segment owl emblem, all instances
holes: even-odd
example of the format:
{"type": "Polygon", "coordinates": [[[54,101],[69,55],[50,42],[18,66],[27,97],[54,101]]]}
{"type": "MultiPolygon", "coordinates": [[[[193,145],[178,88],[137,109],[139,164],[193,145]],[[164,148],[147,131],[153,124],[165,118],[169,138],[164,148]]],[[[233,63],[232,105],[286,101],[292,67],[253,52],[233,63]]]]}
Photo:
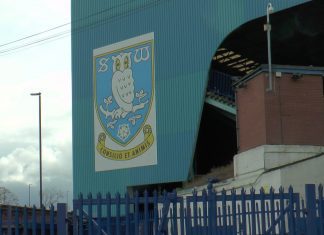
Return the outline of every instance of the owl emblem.
{"type": "Polygon", "coordinates": [[[127,53],[122,53],[116,56],[112,56],[113,64],[113,73],[111,89],[112,89],[112,95],[119,107],[115,112],[116,112],[114,116],[117,118],[121,117],[124,118],[127,114],[133,110],[133,103],[135,94],[134,93],[134,81],[132,72],[131,67],[131,52],[127,53]]]}
{"type": "Polygon", "coordinates": [[[100,112],[101,121],[107,132],[117,143],[124,145],[130,142],[138,134],[145,123],[147,115],[149,114],[153,90],[152,81],[153,81],[151,72],[152,60],[149,59],[150,51],[148,46],[144,46],[142,49],[137,46],[118,53],[105,54],[104,57],[97,58],[98,72],[96,82],[96,92],[97,102],[100,112]],[[101,71],[102,61],[106,61],[107,70],[101,71]]]}

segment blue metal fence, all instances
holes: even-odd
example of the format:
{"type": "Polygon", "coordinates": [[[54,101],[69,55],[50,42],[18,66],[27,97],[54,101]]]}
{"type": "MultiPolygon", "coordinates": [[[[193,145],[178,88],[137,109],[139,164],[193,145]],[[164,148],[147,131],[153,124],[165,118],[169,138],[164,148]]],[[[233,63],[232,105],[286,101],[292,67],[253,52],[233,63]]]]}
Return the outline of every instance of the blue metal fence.
{"type": "Polygon", "coordinates": [[[151,195],[146,191],[143,197],[135,196],[117,194],[113,199],[109,193],[103,198],[100,193],[93,199],[91,193],[85,200],[81,195],[79,199],[74,201],[73,234],[133,234],[137,235],[142,234],[204,234],[209,235],[220,234],[224,235],[231,234],[297,234],[324,235],[324,228],[323,187],[319,185],[317,199],[315,193],[315,185],[306,185],[306,202],[300,199],[299,193],[294,193],[291,186],[286,193],[282,187],[277,193],[272,188],[266,194],[262,188],[258,193],[252,188],[248,193],[244,190],[233,190],[229,192],[223,191],[218,193],[213,190],[210,184],[207,189],[200,192],[194,191],[192,195],[182,196],[177,195],[176,192],[159,195],[155,192],[151,195]]]}
{"type": "Polygon", "coordinates": [[[65,235],[68,233],[68,219],[66,207],[66,204],[62,203],[57,203],[57,210],[55,210],[53,204],[49,209],[32,207],[25,207],[5,205],[0,205],[0,235],[34,235],[38,234],[43,235],[52,235],[56,234],[65,235]]]}
{"type": "Polygon", "coordinates": [[[37,234],[57,234],[61,235],[70,234],[78,235],[89,234],[115,235],[124,234],[134,235],[165,234],[186,234],[191,235],[198,234],[208,235],[263,234],[324,235],[324,212],[323,189],[321,184],[316,191],[315,185],[305,185],[305,202],[298,193],[294,193],[291,186],[286,193],[282,187],[276,192],[271,188],[268,193],[261,189],[258,193],[253,189],[246,191],[244,189],[218,192],[214,191],[210,183],[207,188],[199,192],[193,191],[191,195],[180,196],[175,192],[159,195],[156,191],[151,195],[146,191],[142,197],[137,192],[134,196],[117,194],[114,198],[108,193],[103,197],[99,193],[95,199],[90,193],[85,200],[82,196],[74,201],[73,215],[70,219],[66,210],[66,204],[58,204],[56,211],[53,206],[49,210],[23,207],[0,206],[0,235],[37,234]]]}

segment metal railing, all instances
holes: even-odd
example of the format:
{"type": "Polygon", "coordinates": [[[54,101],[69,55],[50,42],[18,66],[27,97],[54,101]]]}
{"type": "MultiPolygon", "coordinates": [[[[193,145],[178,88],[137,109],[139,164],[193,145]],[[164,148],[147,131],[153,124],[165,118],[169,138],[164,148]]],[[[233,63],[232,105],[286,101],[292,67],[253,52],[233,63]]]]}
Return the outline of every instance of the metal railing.
{"type": "Polygon", "coordinates": [[[126,194],[122,197],[119,193],[113,199],[109,193],[104,198],[99,193],[95,199],[90,193],[85,200],[81,195],[79,199],[74,200],[73,229],[73,234],[107,234],[111,235],[124,234],[146,235],[153,234],[204,234],[209,235],[220,234],[224,235],[231,234],[297,234],[324,235],[324,220],[323,187],[319,185],[317,198],[315,192],[315,185],[305,185],[306,201],[301,200],[298,193],[294,193],[291,186],[286,193],[282,187],[278,192],[271,188],[268,193],[261,189],[258,193],[252,188],[248,193],[244,189],[229,191],[215,192],[210,183],[207,188],[200,192],[194,191],[190,196],[179,196],[175,192],[158,195],[156,191],[151,195],[147,192],[141,197],[136,193],[134,197],[126,194]]]}
{"type": "Polygon", "coordinates": [[[67,234],[67,212],[65,203],[57,203],[57,210],[55,210],[53,204],[49,209],[32,207],[24,207],[5,205],[0,205],[0,235],[27,235],[31,234],[34,235],[38,234],[43,235],[52,235],[56,234],[65,235],[67,234]]]}
{"type": "Polygon", "coordinates": [[[209,75],[209,79],[207,88],[207,92],[208,91],[218,95],[226,98],[232,101],[235,101],[235,91],[232,85],[233,83],[233,77],[227,74],[214,70],[210,70],[209,75]]]}
{"type": "Polygon", "coordinates": [[[103,198],[99,193],[95,199],[90,193],[86,200],[82,196],[74,201],[73,220],[69,218],[66,209],[66,204],[58,204],[56,211],[53,206],[49,210],[25,207],[15,207],[3,205],[0,208],[0,235],[37,234],[62,235],[71,234],[73,228],[73,234],[98,234],[105,235],[132,234],[136,235],[163,234],[185,234],[192,235],[196,234],[203,235],[263,234],[324,235],[324,211],[323,188],[320,184],[317,191],[314,184],[305,185],[305,200],[300,199],[299,193],[294,193],[291,186],[286,193],[282,187],[276,192],[271,188],[268,193],[261,189],[258,193],[254,189],[248,190],[236,190],[215,192],[210,183],[207,188],[199,192],[194,190],[191,195],[180,196],[175,192],[158,195],[156,191],[151,195],[146,191],[142,197],[137,193],[133,196],[126,194],[122,197],[119,193],[113,198],[109,193],[103,198]]]}

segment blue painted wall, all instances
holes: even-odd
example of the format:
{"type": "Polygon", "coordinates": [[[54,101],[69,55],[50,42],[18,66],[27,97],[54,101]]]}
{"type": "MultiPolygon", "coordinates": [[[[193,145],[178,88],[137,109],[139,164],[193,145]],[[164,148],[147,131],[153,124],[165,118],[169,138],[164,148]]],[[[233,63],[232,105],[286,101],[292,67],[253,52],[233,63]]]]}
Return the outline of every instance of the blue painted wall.
{"type": "MultiPolygon", "coordinates": [[[[188,179],[191,167],[204,99],[211,59],[219,45],[228,34],[242,24],[265,14],[268,1],[255,0],[127,0],[94,1],[86,0],[72,0],[72,83],[73,105],[73,161],[74,197],[80,193],[97,192],[125,192],[127,186],[151,184],[166,182],[184,181],[188,179]],[[158,154],[158,165],[103,172],[94,171],[93,107],[93,94],[92,53],[94,49],[140,35],[145,34],[153,31],[155,35],[156,103],[158,154]]],[[[275,0],[271,2],[277,11],[305,2],[301,0],[275,0]]]]}

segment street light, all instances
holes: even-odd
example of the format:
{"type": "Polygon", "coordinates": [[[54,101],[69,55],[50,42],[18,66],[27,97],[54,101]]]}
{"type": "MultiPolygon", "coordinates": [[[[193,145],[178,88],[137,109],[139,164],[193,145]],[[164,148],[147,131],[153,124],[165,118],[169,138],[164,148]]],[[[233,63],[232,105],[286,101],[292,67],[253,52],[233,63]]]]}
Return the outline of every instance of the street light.
{"type": "Polygon", "coordinates": [[[32,184],[27,185],[29,186],[29,208],[30,206],[30,187],[32,184]]]}
{"type": "Polygon", "coordinates": [[[269,85],[268,90],[271,91],[272,89],[272,77],[271,52],[271,39],[270,34],[271,28],[270,19],[270,15],[274,10],[274,9],[271,3],[269,2],[267,6],[267,22],[264,26],[264,30],[267,31],[267,40],[268,58],[268,73],[269,85]]]}
{"type": "Polygon", "coordinates": [[[39,92],[37,93],[32,93],[29,95],[34,96],[38,96],[39,98],[39,161],[40,171],[39,169],[40,175],[40,208],[42,208],[42,146],[41,129],[41,93],[39,92]]]}

